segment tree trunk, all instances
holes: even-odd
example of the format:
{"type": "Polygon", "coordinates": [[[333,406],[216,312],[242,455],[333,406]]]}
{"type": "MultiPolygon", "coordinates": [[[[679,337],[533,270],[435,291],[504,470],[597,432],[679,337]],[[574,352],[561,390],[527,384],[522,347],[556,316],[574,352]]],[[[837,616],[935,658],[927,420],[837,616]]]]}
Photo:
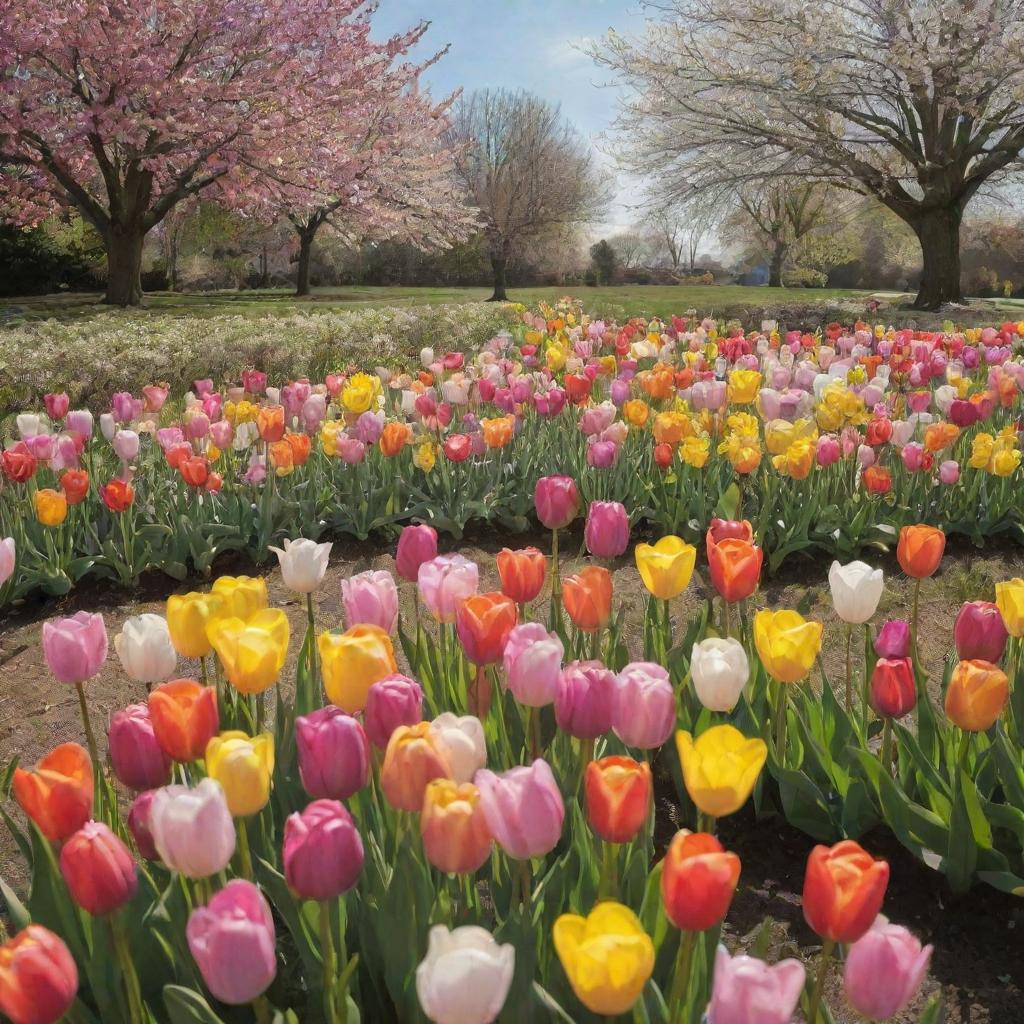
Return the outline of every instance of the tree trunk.
{"type": "Polygon", "coordinates": [[[298,231],[300,242],[297,279],[296,296],[302,297],[311,295],[310,280],[310,267],[312,246],[318,225],[304,228],[298,231]]]}
{"type": "Polygon", "coordinates": [[[782,271],[787,249],[786,243],[776,242],[772,255],[769,270],[769,281],[768,283],[770,287],[782,287],[782,271]]]}
{"type": "Polygon", "coordinates": [[[912,225],[920,241],[923,259],[923,270],[918,294],[913,304],[914,309],[935,310],[945,303],[960,303],[964,300],[961,286],[960,235],[962,213],[956,206],[925,211],[912,225]]]}
{"type": "Polygon", "coordinates": [[[507,257],[503,254],[491,255],[491,262],[493,274],[493,294],[488,301],[507,301],[506,282],[506,275],[507,257]]]}
{"type": "Polygon", "coordinates": [[[104,303],[124,307],[141,305],[142,293],[140,278],[145,231],[113,227],[105,239],[107,254],[107,286],[104,303]]]}
{"type": "Polygon", "coordinates": [[[259,275],[258,288],[265,289],[269,287],[269,262],[267,245],[263,244],[261,250],[259,260],[259,275]]]}
{"type": "Polygon", "coordinates": [[[178,286],[177,264],[178,254],[178,246],[176,229],[172,227],[169,231],[168,238],[166,265],[166,271],[168,290],[176,293],[178,286]]]}

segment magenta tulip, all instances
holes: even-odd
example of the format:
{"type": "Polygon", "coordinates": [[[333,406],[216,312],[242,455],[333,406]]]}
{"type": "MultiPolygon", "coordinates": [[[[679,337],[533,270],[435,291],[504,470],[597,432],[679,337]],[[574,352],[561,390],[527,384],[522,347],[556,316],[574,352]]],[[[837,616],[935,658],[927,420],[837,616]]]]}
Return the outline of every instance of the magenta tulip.
{"type": "Polygon", "coordinates": [[[422,564],[436,558],[438,553],[437,542],[437,532],[433,527],[426,525],[410,525],[403,528],[398,543],[395,558],[397,572],[400,577],[414,584],[417,580],[419,569],[422,564]]]}
{"type": "Polygon", "coordinates": [[[654,749],[664,744],[672,733],[676,723],[676,697],[667,670],[655,663],[637,662],[626,665],[617,675],[613,699],[612,728],[620,740],[628,746],[644,749],[654,749]]]}
{"type": "Polygon", "coordinates": [[[543,759],[537,759],[528,766],[520,766],[498,775],[484,768],[477,772],[474,781],[479,790],[481,804],[488,827],[496,841],[509,856],[517,860],[544,856],[554,848],[561,836],[565,810],[560,791],[549,766],[543,759]]]}
{"type": "Polygon", "coordinates": [[[58,681],[67,684],[76,684],[84,682],[98,674],[106,659],[108,642],[107,633],[102,615],[79,611],[72,616],[45,622],[42,628],[42,643],[45,659],[51,672],[58,681]]]}
{"type": "Polygon", "coordinates": [[[628,516],[624,506],[618,502],[593,501],[588,508],[584,537],[588,551],[596,557],[608,559],[620,556],[628,547],[630,533],[628,516]]]}
{"type": "Polygon", "coordinates": [[[130,808],[127,820],[127,825],[141,857],[152,862],[160,859],[154,842],[150,826],[150,813],[153,800],[158,790],[146,790],[136,796],[130,808]]]}
{"type": "Polygon", "coordinates": [[[896,619],[885,622],[880,629],[874,641],[874,648],[876,653],[880,658],[895,659],[904,658],[909,655],[910,641],[910,626],[906,620],[896,619]]]}
{"type": "Polygon", "coordinates": [[[370,764],[370,748],[366,733],[358,721],[332,704],[306,715],[298,717],[295,722],[295,735],[301,780],[306,791],[311,797],[345,800],[363,788],[369,780],[370,764]]]}
{"type": "Polygon", "coordinates": [[[556,698],[564,653],[563,644],[555,632],[549,633],[541,623],[531,622],[516,626],[509,634],[503,654],[503,665],[507,687],[520,703],[529,707],[541,707],[551,704],[556,698]]]}
{"type": "Polygon", "coordinates": [[[368,570],[341,581],[342,599],[348,628],[361,624],[368,624],[377,626],[389,634],[394,632],[398,615],[398,592],[393,576],[386,570],[368,570]]]}
{"type": "Polygon", "coordinates": [[[431,612],[442,623],[454,623],[459,604],[477,592],[479,579],[478,565],[458,554],[450,554],[437,557],[420,565],[417,579],[420,595],[431,612]]]}
{"type": "Polygon", "coordinates": [[[610,730],[612,726],[616,683],[615,675],[598,661],[575,661],[566,665],[560,674],[555,699],[555,717],[560,729],[579,739],[594,739],[610,730]]]}
{"type": "Polygon", "coordinates": [[[374,746],[384,751],[394,730],[403,725],[414,725],[423,720],[422,708],[423,696],[422,689],[416,681],[404,675],[395,674],[373,684],[368,691],[366,705],[363,711],[363,724],[367,735],[374,746]]]}
{"type": "Polygon", "coordinates": [[[350,814],[340,802],[323,799],[310,804],[300,813],[293,813],[285,823],[283,846],[283,860],[285,877],[289,886],[300,898],[322,902],[337,898],[356,884],[363,865],[364,853],[362,840],[350,814]]]}
{"type": "Polygon", "coordinates": [[[111,913],[128,903],[134,896],[138,886],[135,863],[126,845],[103,822],[89,821],[66,841],[60,853],[60,869],[62,876],[75,903],[94,916],[101,916],[111,913]]]}
{"type": "Polygon", "coordinates": [[[149,790],[165,785],[170,779],[171,762],[156,740],[147,703],[130,705],[114,714],[108,732],[108,741],[110,757],[115,776],[127,787],[134,790],[149,790]]]}
{"type": "Polygon", "coordinates": [[[974,601],[963,604],[955,620],[953,634],[960,660],[978,659],[997,664],[1003,656],[1008,639],[1008,633],[1002,617],[996,604],[984,601],[974,601]]]}
{"type": "Polygon", "coordinates": [[[849,948],[844,974],[844,987],[849,1002],[859,1014],[873,1021],[888,1020],[904,1010],[918,992],[927,971],[932,951],[931,945],[925,947],[904,927],[891,924],[883,915],[879,915],[869,931],[849,948]]]}
{"type": "Polygon", "coordinates": [[[576,484],[572,478],[564,475],[553,475],[538,479],[534,496],[536,513],[540,522],[548,529],[554,530],[566,528],[577,516],[581,506],[580,498],[576,484]]]}

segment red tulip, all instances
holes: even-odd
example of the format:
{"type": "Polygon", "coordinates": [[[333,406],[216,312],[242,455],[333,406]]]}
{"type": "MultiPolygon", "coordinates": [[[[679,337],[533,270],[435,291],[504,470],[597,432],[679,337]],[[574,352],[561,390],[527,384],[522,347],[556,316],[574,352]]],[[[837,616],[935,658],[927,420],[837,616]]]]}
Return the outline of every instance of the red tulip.
{"type": "Polygon", "coordinates": [[[649,765],[624,756],[610,756],[587,764],[585,771],[585,790],[587,817],[592,828],[599,837],[609,843],[627,843],[636,837],[648,816],[652,795],[652,779],[649,765]]]}
{"type": "Polygon", "coordinates": [[[740,875],[740,859],[735,853],[725,851],[717,839],[710,834],[694,833],[684,829],[676,833],[664,858],[661,882],[662,900],[666,915],[677,928],[687,931],[704,931],[717,925],[726,915],[740,875]]]}
{"type": "Polygon", "coordinates": [[[0,947],[0,1011],[15,1024],[53,1024],[64,1017],[74,1001],[78,986],[78,974],[74,960],[66,945],[57,935],[40,925],[32,924],[0,947]]]}
{"type": "Polygon", "coordinates": [[[911,659],[906,657],[892,659],[880,658],[876,663],[870,681],[870,702],[872,707],[880,717],[898,719],[909,713],[916,706],[917,696],[911,659]]]}
{"type": "Polygon", "coordinates": [[[889,878],[889,866],[884,860],[875,860],[856,841],[844,840],[831,847],[819,845],[812,850],[807,864],[803,894],[804,915],[810,927],[820,936],[828,941],[849,944],[857,941],[870,929],[881,908],[889,878]]]}
{"type": "Polygon", "coordinates": [[[102,916],[113,912],[130,901],[137,890],[136,866],[129,851],[122,841],[103,822],[89,821],[69,839],[61,850],[60,861],[61,873],[75,903],[94,916],[102,916]]]}

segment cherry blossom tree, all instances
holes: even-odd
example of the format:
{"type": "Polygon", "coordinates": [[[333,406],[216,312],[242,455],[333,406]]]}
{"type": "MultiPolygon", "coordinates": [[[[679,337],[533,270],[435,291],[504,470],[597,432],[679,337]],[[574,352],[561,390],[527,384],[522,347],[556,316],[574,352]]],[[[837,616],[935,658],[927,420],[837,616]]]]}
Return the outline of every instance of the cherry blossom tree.
{"type": "Polygon", "coordinates": [[[771,180],[829,181],[878,200],[914,229],[923,251],[923,275],[915,305],[925,309],[961,299],[959,237],[964,211],[977,192],[1019,166],[1024,144],[1024,66],[1017,58],[1024,38],[1024,0],[716,0],[641,0],[649,17],[645,34],[635,42],[614,34],[591,50],[595,59],[619,71],[631,88],[620,121],[632,168],[656,180],[666,201],[680,201],[727,186],[758,184],[771,180]]]}
{"type": "MultiPolygon", "coordinates": [[[[363,0],[61,0],[0,0],[0,87],[0,168],[4,213],[26,223],[55,208],[75,207],[102,236],[108,256],[107,302],[124,306],[139,304],[142,251],[146,234],[182,202],[198,195],[241,206],[279,203],[302,184],[294,153],[333,152],[327,129],[335,129],[345,114],[358,119],[366,108],[352,108],[352,98],[390,74],[396,59],[421,37],[425,25],[380,43],[370,38],[370,20],[374,7],[363,0]]],[[[319,174],[312,173],[308,188],[319,187],[319,174]]]]}

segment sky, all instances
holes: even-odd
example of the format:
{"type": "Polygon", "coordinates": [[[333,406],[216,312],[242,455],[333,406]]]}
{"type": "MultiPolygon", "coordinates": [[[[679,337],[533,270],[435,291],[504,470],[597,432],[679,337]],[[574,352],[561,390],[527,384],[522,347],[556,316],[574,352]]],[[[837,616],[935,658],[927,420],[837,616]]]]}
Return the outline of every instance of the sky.
{"type": "MultiPolygon", "coordinates": [[[[613,145],[608,132],[616,113],[620,93],[608,70],[595,65],[580,47],[600,41],[611,27],[626,35],[640,34],[644,23],[636,0],[382,0],[373,21],[376,38],[403,31],[422,20],[432,23],[414,56],[421,58],[449,44],[450,52],[428,71],[423,78],[437,97],[460,87],[467,91],[490,87],[526,90],[561,106],[562,112],[593,145],[607,152],[613,145]]],[[[636,188],[620,179],[616,200],[607,215],[607,223],[595,226],[598,234],[609,234],[635,221],[636,188]]],[[[604,152],[598,155],[602,165],[611,168],[611,158],[604,152]]]]}

